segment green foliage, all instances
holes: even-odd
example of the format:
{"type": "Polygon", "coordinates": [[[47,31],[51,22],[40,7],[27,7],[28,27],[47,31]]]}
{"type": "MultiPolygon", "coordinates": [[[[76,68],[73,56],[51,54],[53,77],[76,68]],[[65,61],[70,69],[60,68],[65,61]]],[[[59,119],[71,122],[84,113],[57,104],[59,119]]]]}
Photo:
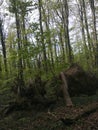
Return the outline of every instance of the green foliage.
{"type": "Polygon", "coordinates": [[[8,79],[4,80],[6,79],[0,80],[0,92],[3,92],[7,90],[11,90],[11,88],[13,84],[14,78],[9,78],[11,79],[8,79]]]}

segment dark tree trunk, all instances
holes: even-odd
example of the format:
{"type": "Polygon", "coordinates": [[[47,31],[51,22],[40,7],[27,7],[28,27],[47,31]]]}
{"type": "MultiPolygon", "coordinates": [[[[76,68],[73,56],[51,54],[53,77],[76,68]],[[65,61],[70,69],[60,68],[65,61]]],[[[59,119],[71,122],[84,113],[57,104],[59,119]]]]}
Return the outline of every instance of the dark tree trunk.
{"type": "Polygon", "coordinates": [[[95,11],[95,7],[94,3],[95,5],[94,0],[89,0],[90,5],[92,14],[93,28],[93,40],[95,48],[95,67],[98,68],[98,42],[97,37],[96,24],[96,18],[95,11]]]}
{"type": "Polygon", "coordinates": [[[66,55],[67,53],[69,63],[72,64],[73,60],[72,49],[70,43],[69,30],[69,14],[68,1],[67,0],[63,0],[63,17],[64,27],[64,31],[65,35],[64,33],[65,38],[66,50],[66,55]]]}
{"type": "Polygon", "coordinates": [[[40,26],[41,38],[41,42],[43,50],[44,64],[44,68],[47,73],[48,68],[47,64],[47,60],[46,51],[44,40],[43,32],[42,19],[42,0],[37,1],[39,2],[39,18],[40,26]]]}
{"type": "Polygon", "coordinates": [[[84,19],[83,15],[84,17],[83,13],[84,15],[83,10],[83,5],[81,0],[78,2],[80,2],[78,6],[78,10],[80,19],[81,30],[83,42],[84,46],[84,50],[85,56],[87,63],[87,68],[89,66],[88,61],[89,57],[88,52],[88,47],[86,43],[86,37],[85,30],[84,25],[85,27],[84,23],[84,19]]]}
{"type": "Polygon", "coordinates": [[[3,32],[2,20],[0,18],[0,35],[2,47],[3,58],[4,62],[5,70],[7,73],[7,65],[6,52],[5,39],[3,32]]]}
{"type": "Polygon", "coordinates": [[[18,84],[19,82],[18,86],[19,84],[18,89],[18,94],[20,94],[21,90],[24,85],[23,74],[23,66],[22,61],[22,57],[20,50],[21,52],[21,37],[20,24],[19,17],[17,12],[15,12],[16,24],[17,34],[18,46],[18,50],[20,53],[18,53],[18,84]]]}

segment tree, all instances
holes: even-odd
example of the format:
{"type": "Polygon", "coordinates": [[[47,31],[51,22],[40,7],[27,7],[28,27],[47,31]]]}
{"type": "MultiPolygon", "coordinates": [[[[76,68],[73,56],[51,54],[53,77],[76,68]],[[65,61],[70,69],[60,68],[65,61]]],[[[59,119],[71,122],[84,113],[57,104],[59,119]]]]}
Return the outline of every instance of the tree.
{"type": "Polygon", "coordinates": [[[7,63],[6,52],[5,39],[3,29],[3,20],[0,19],[0,36],[2,47],[3,58],[4,62],[5,72],[7,72],[7,63]]]}
{"type": "Polygon", "coordinates": [[[11,12],[15,14],[15,18],[16,26],[17,36],[18,50],[17,49],[18,53],[18,94],[20,95],[22,87],[24,86],[23,71],[23,67],[22,56],[21,52],[22,46],[21,39],[22,41],[21,36],[20,21],[19,13],[19,9],[20,1],[18,0],[19,1],[10,0],[10,4],[11,4],[9,8],[11,12]]]}
{"type": "Polygon", "coordinates": [[[89,0],[89,2],[92,14],[93,30],[93,42],[95,49],[95,66],[97,69],[98,65],[98,43],[97,36],[96,25],[96,21],[95,8],[95,3],[94,5],[95,1],[93,0],[89,0]]]}
{"type": "MultiPolygon", "coordinates": [[[[89,53],[88,48],[87,44],[86,39],[85,27],[84,20],[86,23],[86,27],[88,27],[87,22],[86,14],[85,9],[85,3],[80,0],[79,0],[78,7],[78,11],[80,19],[80,23],[82,36],[83,41],[84,51],[87,63],[88,68],[89,66],[88,60],[89,58],[89,54],[88,51],[89,53]],[[85,19],[84,17],[85,15],[85,19]]],[[[88,28],[86,28],[87,30],[87,34],[88,32],[88,28]]],[[[89,40],[89,39],[88,38],[88,40],[89,40]]]]}
{"type": "Polygon", "coordinates": [[[38,5],[39,13],[39,17],[40,31],[40,36],[41,40],[40,41],[42,45],[43,51],[44,64],[44,68],[47,73],[48,68],[47,63],[46,49],[44,39],[44,35],[42,21],[42,0],[38,0],[38,5]]]}
{"type": "Polygon", "coordinates": [[[66,53],[68,56],[68,60],[71,65],[73,61],[72,53],[72,49],[70,43],[69,30],[69,14],[68,1],[67,0],[63,0],[63,4],[62,2],[63,6],[63,11],[62,12],[64,27],[64,32],[66,47],[66,53]]]}
{"type": "MultiPolygon", "coordinates": [[[[45,29],[46,37],[46,43],[48,46],[49,51],[50,55],[49,53],[50,57],[49,55],[51,63],[51,67],[54,68],[54,60],[52,46],[51,36],[50,23],[50,8],[48,6],[48,1],[45,3],[46,7],[42,6],[43,18],[44,19],[43,22],[45,23],[46,31],[45,29]]],[[[43,5],[44,5],[44,4],[43,3],[43,5]]]]}

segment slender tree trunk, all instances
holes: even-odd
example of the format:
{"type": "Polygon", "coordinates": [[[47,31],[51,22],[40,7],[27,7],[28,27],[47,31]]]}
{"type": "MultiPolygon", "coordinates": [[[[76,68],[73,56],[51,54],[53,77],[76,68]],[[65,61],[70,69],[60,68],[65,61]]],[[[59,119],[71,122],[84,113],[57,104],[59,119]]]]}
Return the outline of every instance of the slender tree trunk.
{"type": "Polygon", "coordinates": [[[83,6],[83,10],[85,23],[85,28],[86,30],[88,43],[89,47],[89,51],[91,52],[91,40],[89,31],[87,18],[86,11],[85,2],[86,1],[82,0],[82,2],[81,2],[83,6]]]}
{"type": "MultiPolygon", "coordinates": [[[[24,50],[25,53],[27,53],[27,38],[26,34],[25,23],[24,16],[25,15],[21,14],[22,20],[22,26],[21,30],[22,38],[22,46],[24,50]]],[[[25,58],[26,58],[23,53],[23,66],[25,70],[26,68],[26,62],[25,58]]]]}
{"type": "Polygon", "coordinates": [[[21,92],[21,90],[24,85],[23,72],[23,67],[22,60],[22,56],[20,50],[21,52],[21,37],[20,24],[19,17],[17,12],[15,12],[16,24],[17,33],[18,47],[18,81],[19,79],[18,84],[19,82],[18,86],[19,84],[18,89],[18,94],[22,93],[21,92]]]}
{"type": "Polygon", "coordinates": [[[88,47],[86,43],[86,37],[85,30],[84,25],[85,27],[84,23],[83,10],[83,5],[81,1],[82,0],[78,1],[80,2],[78,6],[78,10],[80,18],[81,29],[83,42],[84,46],[84,51],[86,59],[87,63],[86,61],[87,67],[89,66],[88,61],[89,57],[88,52],[88,47]]]}
{"type": "Polygon", "coordinates": [[[89,0],[90,5],[92,14],[93,28],[93,40],[95,48],[95,67],[98,68],[98,43],[97,36],[96,25],[96,21],[95,8],[94,2],[96,1],[92,0],[89,0]]]}
{"type": "MultiPolygon", "coordinates": [[[[21,14],[22,20],[22,30],[21,28],[22,34],[22,45],[24,49],[24,52],[27,56],[29,54],[28,49],[28,40],[26,32],[25,18],[25,14],[21,14]]],[[[30,65],[31,67],[30,62],[30,57],[26,56],[23,56],[23,64],[24,68],[28,67],[26,68],[31,68],[30,65]]]]}
{"type": "Polygon", "coordinates": [[[5,72],[7,72],[7,64],[6,51],[5,40],[3,32],[2,20],[0,18],[0,35],[2,47],[3,58],[4,62],[5,72]]]}
{"type": "Polygon", "coordinates": [[[64,24],[64,31],[65,35],[64,33],[65,38],[66,50],[66,52],[68,56],[68,60],[71,65],[73,61],[72,50],[70,43],[69,32],[69,15],[68,2],[67,0],[63,0],[63,18],[64,22],[63,20],[64,24]]]}
{"type": "Polygon", "coordinates": [[[87,18],[86,9],[85,1],[83,0],[81,2],[83,9],[84,19],[85,23],[85,27],[87,36],[88,46],[88,57],[89,61],[90,65],[89,63],[90,68],[92,68],[94,63],[93,64],[93,59],[94,47],[92,41],[91,43],[91,39],[89,31],[88,22],[87,18]]]}
{"type": "Polygon", "coordinates": [[[59,39],[61,46],[61,50],[63,59],[63,63],[65,63],[65,51],[63,39],[63,35],[62,31],[63,29],[61,28],[63,28],[61,24],[61,26],[59,35],[59,39]]]}
{"type": "Polygon", "coordinates": [[[42,0],[38,0],[39,8],[39,16],[40,28],[41,38],[41,42],[43,50],[44,64],[44,68],[47,73],[48,68],[47,63],[47,61],[46,50],[44,40],[43,30],[42,19],[42,0]]]}
{"type": "Polygon", "coordinates": [[[48,44],[50,53],[51,62],[52,68],[54,68],[54,64],[53,53],[52,46],[51,37],[51,33],[49,25],[49,19],[50,21],[49,14],[49,9],[47,9],[48,14],[47,15],[49,16],[46,16],[45,11],[46,11],[42,5],[43,15],[44,19],[47,33],[49,35],[46,36],[46,40],[48,44]]]}

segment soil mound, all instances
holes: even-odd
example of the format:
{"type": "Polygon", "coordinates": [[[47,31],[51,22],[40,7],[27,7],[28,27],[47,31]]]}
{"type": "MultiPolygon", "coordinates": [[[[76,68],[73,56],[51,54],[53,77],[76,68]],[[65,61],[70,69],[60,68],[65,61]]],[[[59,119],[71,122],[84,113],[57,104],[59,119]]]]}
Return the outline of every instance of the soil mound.
{"type": "Polygon", "coordinates": [[[86,95],[84,94],[88,95],[92,95],[95,94],[97,89],[98,89],[98,82],[97,82],[98,80],[94,74],[90,72],[89,73],[84,71],[79,65],[75,64],[73,65],[69,68],[69,69],[64,72],[65,76],[67,77],[68,87],[69,92],[71,96],[77,96],[81,94],[86,95]]]}

